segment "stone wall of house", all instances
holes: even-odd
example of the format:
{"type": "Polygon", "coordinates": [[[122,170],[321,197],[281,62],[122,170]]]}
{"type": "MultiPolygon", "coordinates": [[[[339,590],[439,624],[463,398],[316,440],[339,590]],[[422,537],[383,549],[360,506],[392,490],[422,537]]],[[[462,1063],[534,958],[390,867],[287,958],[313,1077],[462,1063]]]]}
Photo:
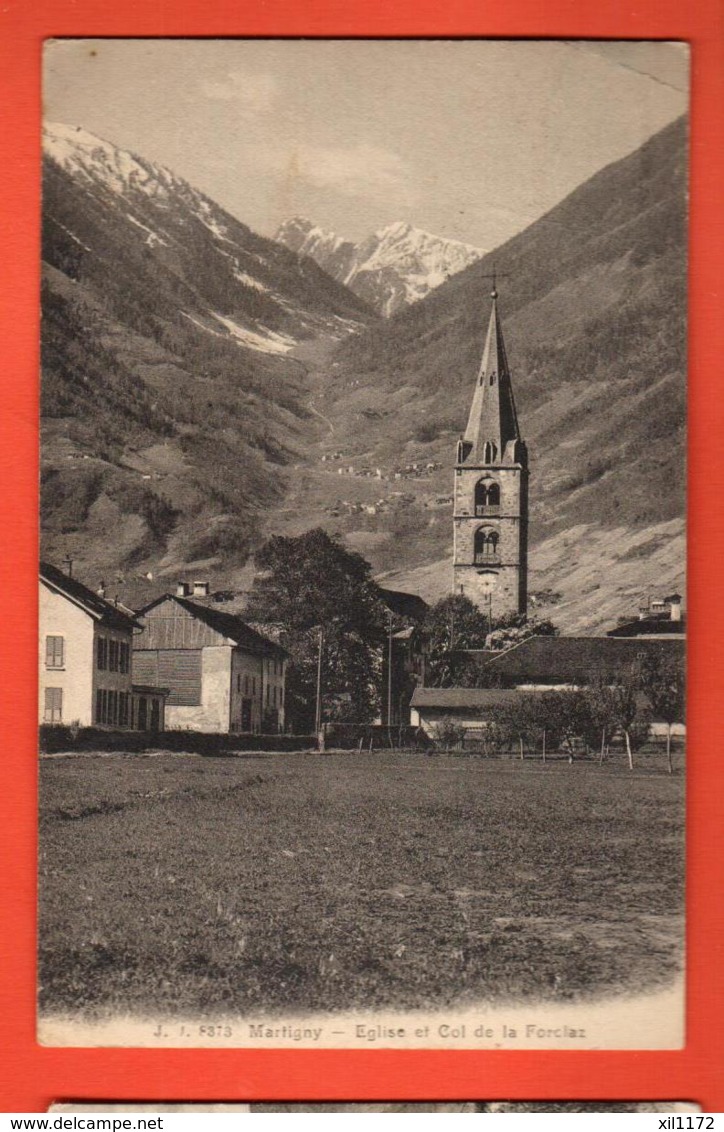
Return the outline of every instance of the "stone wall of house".
{"type": "Polygon", "coordinates": [[[185,728],[207,732],[229,732],[231,724],[231,663],[232,649],[229,645],[204,647],[201,651],[202,659],[201,704],[193,706],[166,705],[166,729],[185,728]]]}

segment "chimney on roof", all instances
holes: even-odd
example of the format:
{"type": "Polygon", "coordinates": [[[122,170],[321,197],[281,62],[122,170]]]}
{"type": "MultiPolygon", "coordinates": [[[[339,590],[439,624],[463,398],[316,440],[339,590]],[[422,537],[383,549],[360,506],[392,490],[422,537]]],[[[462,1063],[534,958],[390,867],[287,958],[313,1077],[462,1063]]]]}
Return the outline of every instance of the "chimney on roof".
{"type": "Polygon", "coordinates": [[[208,597],[209,595],[210,585],[208,581],[194,581],[193,586],[193,596],[198,597],[208,597]]]}
{"type": "Polygon", "coordinates": [[[182,581],[178,581],[176,587],[176,597],[186,597],[190,595],[191,591],[191,587],[189,583],[182,581]]]}
{"type": "Polygon", "coordinates": [[[102,578],[96,593],[102,598],[105,598],[106,594],[106,589],[105,582],[102,578]]]}

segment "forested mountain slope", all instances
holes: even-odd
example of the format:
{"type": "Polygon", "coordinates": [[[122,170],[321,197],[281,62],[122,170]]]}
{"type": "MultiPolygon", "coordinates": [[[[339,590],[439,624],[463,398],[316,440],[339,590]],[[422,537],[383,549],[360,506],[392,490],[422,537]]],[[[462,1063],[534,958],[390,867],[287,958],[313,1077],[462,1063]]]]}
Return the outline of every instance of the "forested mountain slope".
{"type": "Polygon", "coordinates": [[[368,307],[310,260],[254,233],[175,175],[78,129],[51,125],[45,135],[42,327],[43,499],[44,553],[54,561],[69,553],[83,572],[131,578],[199,563],[241,562],[259,539],[264,512],[284,497],[286,466],[305,449],[308,413],[304,368],[290,356],[300,342],[320,335],[341,339],[370,317],[368,307]]]}
{"type": "MultiPolygon", "coordinates": [[[[663,130],[630,156],[602,170],[537,222],[412,306],[339,344],[324,408],[334,428],[329,447],[345,437],[342,464],[392,470],[411,465],[440,464],[425,480],[413,479],[401,484],[410,501],[373,521],[342,517],[337,522],[358,549],[371,554],[379,570],[397,570],[396,584],[420,587],[430,597],[449,588],[451,470],[456,437],[465,425],[489,317],[491,272],[497,269],[500,308],[521,424],[531,454],[531,562],[542,588],[565,591],[568,573],[584,566],[585,582],[571,581],[576,623],[600,586],[612,599],[595,612],[599,619],[649,585],[682,584],[683,557],[686,336],[686,233],[687,123],[682,119],[663,130]],[[567,550],[563,545],[569,527],[577,530],[567,550]]],[[[345,481],[345,499],[354,504],[354,483],[345,481]]]]}

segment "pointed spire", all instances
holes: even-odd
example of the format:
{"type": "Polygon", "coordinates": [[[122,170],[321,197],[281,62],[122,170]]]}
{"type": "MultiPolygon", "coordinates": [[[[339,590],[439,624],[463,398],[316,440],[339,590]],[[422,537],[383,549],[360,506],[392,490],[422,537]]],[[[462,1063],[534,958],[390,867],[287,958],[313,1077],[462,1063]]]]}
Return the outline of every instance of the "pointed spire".
{"type": "MultiPolygon", "coordinates": [[[[484,465],[501,463],[505,457],[507,445],[512,441],[521,440],[514,400],[510,375],[497,304],[498,296],[495,278],[493,275],[492,307],[482,361],[479,371],[467,426],[460,447],[459,462],[484,465]]],[[[517,456],[512,456],[512,462],[518,462],[517,456]]]]}

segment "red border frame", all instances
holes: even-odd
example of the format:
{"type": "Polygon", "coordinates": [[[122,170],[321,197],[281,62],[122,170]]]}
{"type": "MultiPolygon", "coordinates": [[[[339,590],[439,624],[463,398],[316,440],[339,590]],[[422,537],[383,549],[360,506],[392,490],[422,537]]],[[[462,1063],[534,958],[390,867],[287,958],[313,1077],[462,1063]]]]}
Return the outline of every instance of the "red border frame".
{"type": "Polygon", "coordinates": [[[10,535],[0,559],[0,617],[2,808],[0,847],[11,874],[0,907],[0,1036],[9,1085],[0,1088],[0,1111],[42,1111],[52,1099],[147,1100],[576,1098],[691,1099],[710,1112],[724,1112],[724,843],[720,830],[724,761],[716,741],[722,734],[723,621],[718,554],[724,552],[724,458],[724,400],[721,383],[724,334],[720,295],[724,237],[721,185],[724,180],[724,8],[718,0],[639,0],[634,9],[622,0],[509,0],[496,4],[470,0],[356,0],[254,0],[246,6],[227,0],[131,0],[114,6],[106,0],[9,0],[0,10],[0,151],[8,162],[0,196],[0,339],[5,360],[0,422],[0,530],[10,535]],[[50,36],[276,36],[682,38],[692,45],[690,308],[690,414],[689,621],[691,626],[688,797],[688,1038],[685,1050],[672,1052],[342,1051],[51,1049],[36,1046],[34,1032],[36,821],[36,579],[40,60],[42,40],[50,36]]]}

